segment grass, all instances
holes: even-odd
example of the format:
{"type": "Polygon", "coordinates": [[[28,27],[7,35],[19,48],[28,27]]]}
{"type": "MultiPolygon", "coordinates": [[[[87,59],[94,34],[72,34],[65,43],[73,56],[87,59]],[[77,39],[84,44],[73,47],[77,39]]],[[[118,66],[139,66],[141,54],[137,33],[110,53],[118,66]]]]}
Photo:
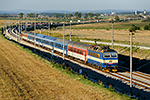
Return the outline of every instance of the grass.
{"type": "MultiPolygon", "coordinates": [[[[20,48],[24,51],[25,51],[31,55],[32,55],[36,58],[34,59],[38,59],[47,64],[51,66],[55,69],[61,72],[62,73],[67,75],[78,81],[79,81],[84,84],[91,86],[93,87],[91,88],[98,90],[102,89],[106,90],[104,94],[106,95],[104,96],[108,96],[108,91],[111,92],[111,96],[116,96],[118,99],[118,96],[123,99],[127,99],[125,100],[129,99],[130,100],[130,97],[128,97],[125,95],[120,94],[116,92],[110,88],[108,89],[104,88],[104,86],[103,82],[99,81],[98,83],[95,83],[89,80],[83,75],[78,75],[77,72],[73,72],[73,70],[69,68],[68,68],[65,66],[59,65],[57,62],[56,64],[53,62],[51,62],[45,59],[40,56],[33,53],[27,48],[23,48],[23,47],[14,43],[11,44],[13,44],[20,48]]],[[[1,37],[3,37],[2,34],[1,37]]]]}
{"type": "MultiPolygon", "coordinates": [[[[72,25],[72,29],[112,29],[112,23],[106,22],[104,23],[98,23],[86,24],[76,25],[72,25]]],[[[135,26],[137,26],[141,28],[142,29],[144,29],[144,26],[149,24],[149,22],[143,22],[135,21],[132,21],[128,22],[120,22],[114,23],[113,27],[114,25],[114,29],[128,29],[133,25],[131,24],[135,24],[135,26]]],[[[69,26],[66,27],[69,29],[69,26]]]]}

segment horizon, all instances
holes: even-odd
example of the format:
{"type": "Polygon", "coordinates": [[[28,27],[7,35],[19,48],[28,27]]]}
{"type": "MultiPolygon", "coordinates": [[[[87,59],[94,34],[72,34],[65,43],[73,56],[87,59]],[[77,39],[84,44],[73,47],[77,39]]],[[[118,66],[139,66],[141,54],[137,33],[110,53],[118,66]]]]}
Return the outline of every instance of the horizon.
{"type": "Polygon", "coordinates": [[[2,1],[2,5],[0,7],[0,11],[13,11],[24,10],[37,11],[41,12],[42,11],[50,11],[48,10],[55,11],[59,10],[62,11],[89,11],[106,10],[114,10],[135,11],[142,11],[147,10],[145,11],[150,11],[150,5],[149,7],[150,1],[150,0],[116,0],[100,0],[102,1],[94,0],[75,0],[77,1],[63,0],[64,1],[58,0],[53,1],[51,0],[44,0],[40,1],[34,0],[11,0],[13,1],[7,0],[0,0],[2,1]]]}
{"type": "Polygon", "coordinates": [[[147,9],[142,10],[111,10],[113,9],[109,10],[110,9],[102,10],[81,10],[77,11],[65,10],[47,10],[43,11],[45,10],[41,11],[37,11],[27,10],[19,9],[21,10],[17,9],[19,10],[12,10],[4,11],[0,10],[1,15],[2,14],[6,13],[7,14],[14,14],[25,13],[23,14],[32,13],[73,13],[77,12],[86,13],[90,12],[93,13],[107,13],[116,12],[114,13],[121,12],[132,12],[136,11],[143,12],[144,10],[148,11],[146,12],[150,12],[150,10],[146,10],[147,9]]]}

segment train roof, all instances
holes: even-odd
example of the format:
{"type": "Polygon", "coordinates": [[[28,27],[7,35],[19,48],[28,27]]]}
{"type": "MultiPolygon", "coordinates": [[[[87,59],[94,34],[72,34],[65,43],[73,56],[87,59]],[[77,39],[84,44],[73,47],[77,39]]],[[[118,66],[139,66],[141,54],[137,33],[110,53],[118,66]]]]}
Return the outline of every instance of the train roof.
{"type": "Polygon", "coordinates": [[[34,33],[30,32],[29,31],[28,35],[34,35],[34,33]]]}
{"type": "Polygon", "coordinates": [[[54,41],[58,38],[55,37],[47,36],[47,35],[43,38],[54,41]]]}
{"type": "MultiPolygon", "coordinates": [[[[61,44],[63,44],[63,39],[58,38],[54,41],[61,44]]],[[[69,45],[67,44],[71,41],[67,40],[64,40],[65,45],[69,45]]]]}
{"type": "Polygon", "coordinates": [[[47,35],[40,34],[36,34],[37,37],[45,38],[46,36],[47,35]]]}
{"type": "Polygon", "coordinates": [[[68,45],[69,46],[70,46],[82,49],[86,50],[87,48],[91,46],[91,45],[81,43],[72,41],[70,41],[68,45]]]}
{"type": "Polygon", "coordinates": [[[97,45],[89,48],[87,49],[90,50],[98,52],[117,52],[114,50],[109,48],[109,46],[97,45]]]}
{"type": "Polygon", "coordinates": [[[25,31],[22,33],[26,34],[31,33],[29,31],[25,31]]]}

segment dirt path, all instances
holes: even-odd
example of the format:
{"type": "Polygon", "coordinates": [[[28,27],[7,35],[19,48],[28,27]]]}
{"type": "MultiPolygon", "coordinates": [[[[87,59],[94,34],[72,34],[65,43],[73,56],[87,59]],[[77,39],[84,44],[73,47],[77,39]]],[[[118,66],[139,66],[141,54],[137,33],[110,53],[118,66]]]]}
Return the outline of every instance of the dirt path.
{"type": "Polygon", "coordinates": [[[74,100],[81,99],[85,100],[89,99],[110,100],[114,100],[119,99],[117,100],[125,99],[122,97],[114,96],[114,93],[109,92],[104,89],[101,90],[96,88],[94,89],[90,86],[81,83],[60,72],[46,64],[41,61],[33,56],[22,50],[16,46],[9,42],[4,40],[0,37],[0,98],[1,100],[12,99],[20,99],[18,100],[27,99],[33,99],[37,100],[50,99],[48,100],[55,99],[60,99],[64,100],[71,99],[76,99],[74,100]]]}

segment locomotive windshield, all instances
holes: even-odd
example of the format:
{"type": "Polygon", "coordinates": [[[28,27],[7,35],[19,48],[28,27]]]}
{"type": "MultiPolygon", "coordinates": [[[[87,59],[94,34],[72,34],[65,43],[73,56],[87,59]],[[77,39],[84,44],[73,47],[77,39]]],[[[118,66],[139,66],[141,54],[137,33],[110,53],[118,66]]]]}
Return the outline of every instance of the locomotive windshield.
{"type": "Polygon", "coordinates": [[[104,53],[103,56],[105,58],[116,58],[117,57],[117,53],[104,53]]]}
{"type": "Polygon", "coordinates": [[[112,58],[116,58],[117,57],[117,53],[112,53],[111,56],[112,58]]]}
{"type": "Polygon", "coordinates": [[[110,58],[112,56],[108,53],[104,53],[104,58],[110,58]]]}

